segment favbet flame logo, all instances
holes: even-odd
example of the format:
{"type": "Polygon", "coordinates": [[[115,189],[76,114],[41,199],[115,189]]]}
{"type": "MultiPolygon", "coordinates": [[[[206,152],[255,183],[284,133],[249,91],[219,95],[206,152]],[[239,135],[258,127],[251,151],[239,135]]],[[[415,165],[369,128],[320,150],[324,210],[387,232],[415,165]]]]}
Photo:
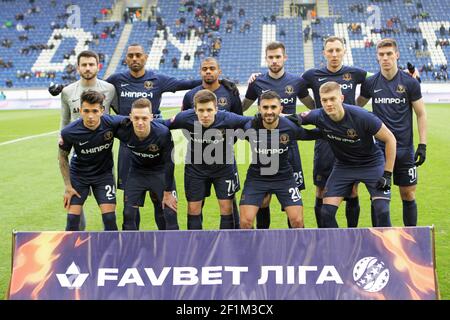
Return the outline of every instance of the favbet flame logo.
{"type": "Polygon", "coordinates": [[[56,275],[61,286],[65,288],[74,289],[78,289],[82,286],[89,275],[88,273],[81,273],[79,267],[74,263],[76,262],[71,262],[73,263],[69,266],[64,274],[56,274],[56,275]]]}
{"type": "Polygon", "coordinates": [[[383,289],[387,284],[389,280],[390,273],[388,268],[386,268],[385,263],[375,257],[366,257],[359,260],[354,267],[353,272],[353,278],[357,285],[365,291],[370,292],[377,292],[383,289]]]}

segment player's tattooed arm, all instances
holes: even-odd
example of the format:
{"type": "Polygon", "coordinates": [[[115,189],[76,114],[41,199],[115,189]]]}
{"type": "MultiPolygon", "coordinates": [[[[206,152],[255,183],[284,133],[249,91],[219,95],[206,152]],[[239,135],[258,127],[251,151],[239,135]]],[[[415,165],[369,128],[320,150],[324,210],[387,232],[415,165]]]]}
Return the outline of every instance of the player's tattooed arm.
{"type": "Polygon", "coordinates": [[[60,169],[63,179],[65,187],[64,198],[64,209],[69,209],[71,197],[75,195],[79,197],[80,198],[81,197],[76,190],[72,187],[70,178],[69,157],[69,152],[61,149],[59,149],[59,157],[58,155],[60,169]]]}
{"type": "Polygon", "coordinates": [[[356,101],[356,104],[361,107],[364,107],[370,99],[364,97],[360,95],[359,95],[356,101]]]}
{"type": "Polygon", "coordinates": [[[315,109],[315,103],[313,98],[309,95],[305,97],[300,99],[300,100],[309,110],[315,109]]]}
{"type": "Polygon", "coordinates": [[[242,102],[242,109],[244,112],[256,101],[252,100],[248,99],[249,98],[244,98],[244,100],[242,102]]]}

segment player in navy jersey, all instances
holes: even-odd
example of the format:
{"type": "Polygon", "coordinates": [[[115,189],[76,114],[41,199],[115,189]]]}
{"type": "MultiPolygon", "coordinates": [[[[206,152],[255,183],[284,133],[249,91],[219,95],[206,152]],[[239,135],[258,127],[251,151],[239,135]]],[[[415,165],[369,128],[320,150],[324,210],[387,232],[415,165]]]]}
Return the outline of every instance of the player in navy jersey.
{"type": "Polygon", "coordinates": [[[81,119],[76,120],[65,127],[61,132],[61,138],[59,144],[59,163],[65,186],[64,201],[64,208],[68,209],[66,231],[79,231],[80,215],[84,203],[91,187],[101,211],[105,230],[117,230],[115,210],[116,203],[115,188],[113,173],[113,159],[112,152],[114,137],[120,124],[124,119],[118,115],[114,117],[104,114],[103,102],[104,94],[91,90],[87,90],[80,95],[81,104],[80,109],[81,119]],[[69,166],[68,155],[73,147],[74,153],[69,166]]]}
{"type": "Polygon", "coordinates": [[[304,228],[302,198],[293,174],[293,169],[289,157],[289,149],[292,145],[291,141],[316,139],[322,136],[318,130],[313,130],[314,136],[310,131],[297,126],[285,118],[279,118],[283,109],[280,96],[274,91],[269,90],[260,96],[258,109],[260,116],[247,123],[245,127],[252,150],[252,162],[248,169],[240,202],[241,220],[241,228],[252,228],[255,217],[266,195],[275,194],[288,217],[291,228],[304,228]],[[248,129],[257,129],[251,131],[248,129]]]}
{"type": "MultiPolygon", "coordinates": [[[[221,70],[218,62],[215,58],[209,57],[201,61],[200,72],[202,80],[202,85],[196,87],[186,93],[183,99],[182,110],[194,109],[194,97],[197,92],[204,89],[207,89],[211,91],[216,95],[218,104],[218,109],[232,112],[239,115],[243,114],[241,101],[239,95],[239,91],[233,91],[221,84],[219,78],[221,74],[221,70]]],[[[233,219],[235,224],[235,228],[239,228],[239,213],[236,201],[236,199],[233,199],[233,219]]],[[[235,171],[238,175],[237,167],[235,165],[235,171]]],[[[210,195],[206,195],[207,198],[210,195]]]]}
{"type": "MultiPolygon", "coordinates": [[[[277,92],[280,97],[284,113],[296,113],[297,98],[309,108],[314,108],[314,102],[310,96],[306,87],[302,84],[299,76],[286,72],[284,66],[287,59],[286,49],[283,43],[279,42],[270,42],[266,47],[266,61],[268,68],[268,72],[256,78],[249,85],[243,101],[243,109],[246,110],[258,99],[261,94],[270,90],[277,92]]],[[[304,178],[300,155],[298,148],[297,141],[292,141],[289,150],[289,158],[293,168],[293,173],[297,183],[299,190],[305,189],[304,178]]],[[[270,227],[270,196],[268,196],[263,203],[257,215],[257,228],[265,229],[270,227]]]]}
{"type": "Polygon", "coordinates": [[[232,92],[220,82],[219,78],[222,73],[219,63],[214,57],[207,57],[201,62],[200,69],[200,75],[202,80],[202,84],[196,87],[185,94],[182,104],[182,111],[194,108],[194,97],[197,92],[203,89],[207,89],[211,91],[216,95],[218,103],[218,110],[224,110],[235,113],[239,115],[243,115],[242,104],[239,95],[232,92]]]}
{"type": "Polygon", "coordinates": [[[323,108],[305,112],[300,115],[302,124],[314,124],[322,131],[324,139],[327,140],[336,158],[332,171],[327,181],[320,216],[320,226],[325,228],[338,227],[335,215],[343,198],[349,196],[354,184],[358,182],[363,182],[369,191],[374,214],[372,222],[374,227],[384,227],[391,226],[389,212],[391,175],[394,167],[396,142],[394,135],[382,122],[379,118],[365,110],[353,105],[343,104],[344,99],[339,82],[330,81],[322,85],[319,91],[323,108]],[[385,157],[373,137],[385,143],[385,157]]]}
{"type": "MultiPolygon", "coordinates": [[[[113,103],[119,115],[129,115],[131,110],[131,106],[134,101],[140,98],[146,98],[150,100],[152,105],[152,112],[156,117],[160,116],[160,105],[163,92],[174,92],[180,90],[191,89],[202,83],[198,80],[180,80],[150,71],[145,69],[145,65],[148,57],[143,48],[140,44],[132,44],[127,48],[126,61],[129,71],[113,74],[106,81],[114,85],[116,90],[118,102],[113,103]]],[[[130,152],[123,142],[120,145],[118,161],[118,189],[124,189],[130,165],[130,152]]],[[[157,218],[163,216],[162,207],[155,194],[151,193],[157,218]]],[[[137,217],[137,225],[139,229],[139,223],[140,215],[138,210],[137,217]]],[[[161,220],[157,225],[163,225],[165,221],[161,220]]]]}
{"type": "Polygon", "coordinates": [[[234,149],[234,135],[226,135],[226,129],[244,128],[242,127],[253,118],[241,116],[225,111],[218,111],[216,95],[209,90],[204,89],[197,92],[194,96],[194,108],[179,113],[170,120],[165,122],[170,129],[185,129],[185,135],[189,141],[186,155],[184,176],[185,192],[188,203],[188,229],[202,229],[201,211],[204,198],[210,195],[210,186],[214,185],[220,208],[220,229],[232,229],[235,225],[233,214],[233,201],[235,194],[239,189],[239,178],[235,166],[234,149]]]}
{"type": "Polygon", "coordinates": [[[153,117],[151,109],[151,102],[145,98],[140,98],[133,102],[129,119],[121,126],[117,133],[117,137],[124,142],[131,152],[131,164],[127,179],[127,183],[125,187],[124,200],[125,204],[123,224],[123,230],[137,230],[136,219],[136,214],[138,207],[144,205],[146,192],[153,192],[161,203],[164,212],[163,217],[155,217],[155,220],[159,222],[164,221],[164,225],[158,224],[158,228],[164,230],[175,230],[179,229],[176,216],[177,204],[176,197],[171,191],[175,189],[174,184],[174,164],[172,159],[173,143],[170,132],[167,127],[160,123],[152,121],[153,117]]]}
{"type": "MultiPolygon", "coordinates": [[[[342,65],[346,50],[343,39],[334,35],[325,39],[323,47],[323,54],[327,62],[326,67],[309,69],[302,74],[303,81],[307,87],[312,89],[316,108],[322,108],[319,91],[320,86],[325,82],[332,81],[339,83],[343,94],[345,98],[344,103],[348,104],[355,105],[355,93],[357,85],[362,83],[367,76],[367,72],[356,67],[342,65]]],[[[315,212],[317,224],[320,228],[320,215],[325,186],[334,164],[335,158],[330,146],[326,140],[317,140],[314,149],[314,157],[313,180],[316,187],[316,193],[315,212]]],[[[346,218],[348,227],[357,227],[360,211],[359,201],[357,191],[357,185],[355,185],[352,191],[352,195],[346,199],[346,218]]]]}
{"type": "MultiPolygon", "coordinates": [[[[400,195],[403,202],[403,221],[405,226],[417,226],[417,208],[415,197],[417,178],[417,166],[422,165],[426,157],[427,117],[419,82],[406,73],[399,70],[397,63],[399,56],[398,46],[394,39],[383,39],[377,45],[377,58],[381,70],[366,80],[361,89],[361,93],[357,105],[364,106],[371,97],[373,111],[386,125],[393,133],[397,140],[397,155],[394,170],[394,184],[399,186],[400,195]],[[413,111],[416,115],[419,137],[419,144],[415,154],[413,142],[413,111]]],[[[379,144],[384,148],[383,142],[379,144]]]]}

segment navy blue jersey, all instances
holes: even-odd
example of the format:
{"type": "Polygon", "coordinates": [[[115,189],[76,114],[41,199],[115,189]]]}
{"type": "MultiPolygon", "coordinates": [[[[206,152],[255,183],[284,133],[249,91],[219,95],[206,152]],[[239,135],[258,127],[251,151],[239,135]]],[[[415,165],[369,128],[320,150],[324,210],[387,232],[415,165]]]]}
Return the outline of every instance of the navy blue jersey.
{"type": "Polygon", "coordinates": [[[331,81],[339,83],[343,94],[345,98],[343,103],[355,105],[355,92],[357,84],[362,84],[366,78],[367,72],[359,68],[350,66],[343,66],[338,72],[330,72],[326,67],[320,68],[312,68],[303,73],[301,77],[304,84],[313,91],[316,108],[322,108],[319,91],[320,86],[325,83],[331,81]]]}
{"type": "Polygon", "coordinates": [[[245,98],[253,101],[258,100],[259,104],[259,98],[261,94],[267,91],[272,90],[276,92],[280,95],[283,108],[282,113],[291,114],[296,112],[297,98],[303,98],[309,95],[307,88],[302,82],[300,77],[290,73],[286,72],[281,78],[277,79],[270,77],[269,73],[259,76],[248,86],[245,98]]]}
{"type": "Polygon", "coordinates": [[[378,165],[384,162],[383,154],[380,148],[376,144],[373,137],[380,129],[382,125],[382,121],[373,114],[357,106],[348,105],[344,104],[345,115],[341,121],[336,122],[328,117],[323,108],[301,113],[302,124],[312,124],[317,126],[322,132],[323,136],[329,143],[336,158],[336,165],[346,165],[369,166],[378,165]]]}
{"type": "Polygon", "coordinates": [[[215,116],[215,120],[210,127],[204,128],[198,121],[198,117],[193,109],[190,109],[179,113],[171,119],[164,122],[171,129],[186,129],[190,135],[186,136],[189,141],[186,157],[186,163],[193,164],[206,172],[222,169],[224,165],[234,165],[234,135],[227,135],[225,130],[232,129],[243,128],[246,123],[250,121],[253,117],[246,117],[225,111],[219,111],[215,116]],[[210,163],[205,163],[205,148],[208,153],[217,160],[210,163]],[[222,151],[219,155],[215,155],[215,151],[222,151]]]}
{"type": "Polygon", "coordinates": [[[131,150],[131,168],[137,171],[145,173],[165,171],[166,175],[166,186],[169,191],[173,181],[174,164],[171,156],[174,146],[171,134],[168,128],[163,124],[153,121],[150,123],[151,127],[150,133],[145,139],[141,140],[136,136],[133,127],[132,123],[128,118],[121,126],[117,132],[117,137],[131,150]]]}
{"type": "MultiPolygon", "coordinates": [[[[278,180],[292,179],[293,175],[292,165],[289,161],[289,149],[291,145],[291,141],[302,140],[311,140],[304,128],[298,126],[289,120],[280,116],[278,127],[272,130],[264,129],[261,124],[260,129],[252,131],[255,133],[248,138],[251,145],[252,155],[252,161],[248,169],[248,176],[259,179],[278,180]],[[266,169],[271,168],[269,173],[263,172],[262,168],[266,169]]],[[[250,120],[244,127],[245,130],[252,129],[252,124],[250,120]]]]}
{"type": "Polygon", "coordinates": [[[118,100],[116,108],[120,115],[129,115],[132,103],[139,98],[146,98],[150,100],[152,104],[152,114],[161,114],[159,109],[163,92],[174,92],[180,90],[184,90],[191,89],[201,84],[201,80],[179,80],[175,78],[160,74],[157,74],[152,71],[146,70],[144,75],[140,78],[136,78],[131,75],[129,71],[114,74],[109,77],[106,81],[114,85],[116,90],[118,100]]]}
{"type": "MultiPolygon", "coordinates": [[[[235,113],[239,115],[243,115],[242,104],[239,96],[235,96],[222,85],[220,87],[214,91],[213,91],[217,98],[218,106],[218,110],[224,110],[235,113]]],[[[199,91],[205,89],[202,85],[200,85],[191,90],[184,95],[182,106],[182,110],[194,109],[194,95],[199,91]]]]}
{"type": "Polygon", "coordinates": [[[81,118],[72,122],[61,131],[62,143],[58,146],[63,150],[69,152],[73,146],[74,152],[70,164],[70,170],[71,174],[77,174],[86,177],[91,177],[99,175],[106,172],[112,172],[113,162],[112,150],[114,138],[120,125],[125,119],[121,116],[112,116],[104,114],[101,118],[99,127],[94,130],[89,129],[85,127],[81,118]]]}
{"type": "Polygon", "coordinates": [[[395,136],[397,140],[397,148],[409,148],[413,146],[413,141],[412,102],[419,100],[422,96],[419,82],[406,73],[399,70],[392,80],[388,80],[379,72],[368,78],[361,88],[361,96],[368,98],[372,98],[373,113],[379,117],[392,132],[395,136]]]}

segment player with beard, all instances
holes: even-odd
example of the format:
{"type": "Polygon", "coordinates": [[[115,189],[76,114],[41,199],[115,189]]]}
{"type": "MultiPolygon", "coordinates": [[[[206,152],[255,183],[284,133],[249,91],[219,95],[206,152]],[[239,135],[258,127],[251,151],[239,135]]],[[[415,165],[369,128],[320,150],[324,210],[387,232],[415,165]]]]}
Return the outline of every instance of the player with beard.
{"type": "MultiPolygon", "coordinates": [[[[110,106],[115,97],[115,90],[114,86],[107,82],[97,78],[99,59],[98,55],[92,51],[87,50],[81,52],[77,57],[77,70],[81,79],[63,88],[61,95],[61,123],[60,128],[61,130],[71,122],[80,118],[80,98],[83,91],[92,90],[105,94],[105,98],[103,102],[104,113],[108,114],[109,112],[110,106]]],[[[86,223],[84,213],[82,209],[80,217],[80,230],[85,230],[86,223]]]]}
{"type": "Polygon", "coordinates": [[[296,125],[287,119],[279,116],[283,110],[280,96],[274,91],[269,90],[259,97],[259,115],[245,125],[244,130],[255,129],[247,133],[251,146],[252,154],[252,162],[248,169],[240,201],[241,227],[247,229],[252,228],[254,219],[266,195],[275,194],[288,217],[291,228],[304,228],[302,198],[293,174],[293,169],[289,157],[289,150],[292,145],[291,141],[317,139],[323,137],[318,129],[308,130],[296,125]]]}
{"type": "MultiPolygon", "coordinates": [[[[314,101],[309,95],[307,88],[302,84],[300,76],[286,72],[284,67],[287,60],[286,50],[284,44],[280,42],[271,42],[266,47],[266,62],[269,69],[267,73],[257,77],[254,81],[249,84],[243,103],[243,111],[247,110],[259,98],[261,94],[273,90],[280,96],[283,109],[283,113],[296,113],[297,97],[305,105],[309,108],[314,108],[314,101]]],[[[290,144],[289,152],[289,160],[293,168],[293,173],[299,190],[305,189],[304,179],[300,155],[297,142],[293,140],[290,144]]],[[[270,196],[267,196],[257,214],[257,228],[266,229],[270,227],[270,196]]]]}

